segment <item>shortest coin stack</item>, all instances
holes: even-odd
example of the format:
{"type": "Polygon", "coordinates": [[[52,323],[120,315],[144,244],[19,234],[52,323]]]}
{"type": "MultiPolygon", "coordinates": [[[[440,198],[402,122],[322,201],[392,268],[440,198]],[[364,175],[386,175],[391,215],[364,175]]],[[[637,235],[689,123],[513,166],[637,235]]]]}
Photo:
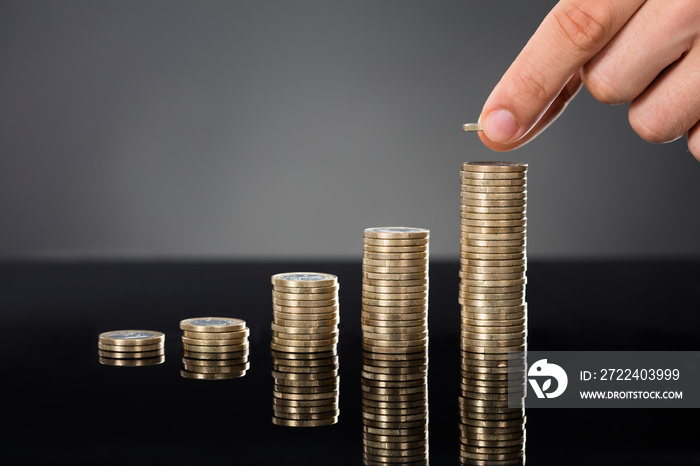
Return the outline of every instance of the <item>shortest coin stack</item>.
{"type": "Polygon", "coordinates": [[[336,276],[330,274],[298,272],[278,274],[272,277],[273,315],[271,348],[273,360],[272,374],[274,381],[272,422],[276,425],[295,427],[312,427],[336,424],[339,416],[339,363],[337,352],[339,315],[338,293],[339,285],[336,276]]]}
{"type": "Polygon", "coordinates": [[[193,379],[212,380],[230,379],[244,376],[249,368],[249,335],[250,331],[244,320],[234,318],[214,317],[203,317],[181,320],[180,327],[183,331],[183,366],[180,372],[182,377],[193,379]]]}
{"type": "Polygon", "coordinates": [[[98,338],[98,355],[100,364],[115,366],[146,366],[159,364],[164,362],[165,358],[164,344],[165,340],[164,334],[160,332],[147,330],[120,330],[101,333],[98,338]]]}

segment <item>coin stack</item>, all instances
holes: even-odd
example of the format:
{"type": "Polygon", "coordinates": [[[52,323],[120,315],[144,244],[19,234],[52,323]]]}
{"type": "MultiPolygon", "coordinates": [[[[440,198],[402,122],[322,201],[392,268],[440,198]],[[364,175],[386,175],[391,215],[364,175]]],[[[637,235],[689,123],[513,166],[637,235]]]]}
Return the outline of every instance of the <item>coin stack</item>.
{"type": "Polygon", "coordinates": [[[428,276],[429,230],[403,227],[368,228],[364,231],[363,248],[362,326],[363,334],[362,403],[363,429],[363,458],[366,465],[395,463],[428,464],[428,398],[427,383],[428,357],[427,353],[428,341],[427,313],[428,309],[428,276]]]}
{"type": "Polygon", "coordinates": [[[244,320],[234,318],[216,317],[201,317],[182,320],[179,327],[183,330],[183,365],[180,372],[182,377],[193,379],[208,380],[216,380],[237,378],[245,375],[250,366],[249,359],[249,331],[244,320]]]}
{"type": "Polygon", "coordinates": [[[120,330],[101,333],[98,338],[98,355],[100,364],[115,366],[148,366],[163,363],[165,359],[165,351],[164,347],[165,337],[163,333],[149,330],[120,330]]]}
{"type": "Polygon", "coordinates": [[[340,317],[338,296],[339,284],[335,275],[321,273],[296,272],[272,275],[272,291],[273,313],[271,353],[273,360],[272,375],[274,379],[272,422],[277,425],[296,427],[312,427],[336,424],[339,416],[339,363],[337,349],[339,331],[338,326],[340,317]]]}
{"type": "Polygon", "coordinates": [[[525,295],[526,273],[526,186],[527,164],[504,162],[468,162],[463,164],[461,174],[461,216],[460,283],[462,375],[460,403],[461,457],[462,464],[478,465],[487,464],[517,465],[525,463],[524,359],[520,353],[526,349],[526,308],[525,295]]]}

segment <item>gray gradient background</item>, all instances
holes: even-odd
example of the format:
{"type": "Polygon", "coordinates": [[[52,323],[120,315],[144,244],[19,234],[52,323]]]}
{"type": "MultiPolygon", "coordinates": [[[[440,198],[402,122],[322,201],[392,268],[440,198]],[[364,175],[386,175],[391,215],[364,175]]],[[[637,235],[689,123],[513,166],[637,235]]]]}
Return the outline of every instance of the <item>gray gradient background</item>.
{"type": "Polygon", "coordinates": [[[456,258],[458,252],[460,163],[469,160],[515,160],[529,163],[528,250],[530,258],[700,256],[700,168],[683,141],[655,146],[641,141],[628,126],[626,106],[605,107],[583,91],[547,133],[515,153],[496,154],[483,147],[475,134],[462,134],[460,124],[475,121],[488,94],[555,1],[288,1],[204,2],[78,1],[45,2],[2,1],[0,12],[0,258],[42,257],[193,258],[360,258],[363,227],[405,224],[430,228],[432,258],[456,258]]]}

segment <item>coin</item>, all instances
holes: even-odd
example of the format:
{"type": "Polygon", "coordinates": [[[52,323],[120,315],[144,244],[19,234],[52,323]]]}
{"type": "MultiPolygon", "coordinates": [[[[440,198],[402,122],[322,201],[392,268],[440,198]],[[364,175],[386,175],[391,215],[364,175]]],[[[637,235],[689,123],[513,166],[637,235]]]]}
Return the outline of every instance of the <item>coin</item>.
{"type": "Polygon", "coordinates": [[[463,284],[460,284],[459,289],[460,295],[464,295],[465,293],[474,294],[491,294],[520,293],[524,293],[525,290],[523,286],[521,285],[498,287],[485,287],[471,286],[463,284]]]}
{"type": "MultiPolygon", "coordinates": [[[[289,308],[324,308],[332,306],[336,306],[338,303],[338,299],[318,300],[287,300],[273,297],[272,300],[273,304],[284,307],[289,308]]],[[[300,310],[300,312],[304,312],[304,310],[300,310]]]]}
{"type": "Polygon", "coordinates": [[[509,307],[523,305],[525,302],[523,296],[517,299],[503,300],[498,300],[482,301],[465,299],[460,297],[458,301],[461,305],[465,306],[474,312],[478,312],[480,308],[491,309],[497,309],[502,306],[503,307],[509,307]]]}
{"type": "Polygon", "coordinates": [[[149,330],[119,330],[101,333],[98,337],[98,342],[104,344],[112,346],[147,346],[157,344],[164,344],[165,337],[163,333],[149,330]]]}
{"type": "Polygon", "coordinates": [[[272,290],[279,293],[302,294],[320,294],[337,293],[341,287],[338,284],[330,286],[322,287],[295,287],[281,286],[275,285],[272,290]]]}
{"type": "Polygon", "coordinates": [[[338,382],[331,379],[330,382],[323,385],[316,385],[311,383],[307,384],[298,384],[292,383],[286,384],[282,384],[277,381],[273,384],[273,389],[278,392],[297,394],[316,394],[329,392],[337,390],[338,382]]]}
{"type": "Polygon", "coordinates": [[[211,367],[223,367],[235,365],[242,364],[248,360],[248,352],[245,352],[241,357],[228,359],[215,360],[205,359],[207,360],[191,358],[184,357],[182,358],[183,366],[211,367]]]}
{"type": "Polygon", "coordinates": [[[526,332],[526,327],[524,323],[518,325],[508,326],[485,326],[478,323],[481,325],[468,325],[462,324],[461,328],[463,332],[472,333],[478,333],[482,335],[491,335],[521,333],[526,332]]]}
{"type": "Polygon", "coordinates": [[[336,348],[338,342],[323,346],[288,346],[277,344],[274,342],[271,343],[271,348],[276,351],[286,352],[291,353],[312,353],[332,351],[336,348]]]}
{"type": "Polygon", "coordinates": [[[491,243],[487,245],[504,246],[515,244],[515,242],[524,243],[526,235],[524,231],[520,233],[494,233],[496,234],[488,233],[481,234],[479,233],[469,233],[463,234],[461,240],[464,244],[478,246],[486,245],[486,242],[491,243]]]}
{"type": "Polygon", "coordinates": [[[302,319],[305,318],[317,320],[324,320],[330,318],[334,318],[338,317],[339,305],[335,304],[331,306],[323,307],[307,307],[285,306],[273,303],[272,306],[273,311],[287,318],[298,318],[302,319]],[[304,317],[303,314],[312,314],[312,316],[304,317]],[[325,316],[330,314],[330,317],[325,316]]]}
{"type": "Polygon", "coordinates": [[[477,228],[502,229],[517,229],[526,228],[528,220],[526,216],[522,213],[500,214],[495,213],[487,214],[477,214],[471,212],[469,206],[462,206],[460,212],[462,217],[460,221],[461,233],[465,233],[477,228]]]}
{"type": "Polygon", "coordinates": [[[524,453],[522,452],[515,453],[491,454],[481,454],[462,451],[461,450],[460,455],[462,460],[466,459],[471,460],[498,461],[500,465],[502,461],[506,461],[513,460],[517,459],[522,462],[524,458],[524,453]]]}
{"type": "Polygon", "coordinates": [[[280,398],[273,396],[272,400],[273,402],[273,407],[275,406],[283,408],[301,408],[305,407],[324,408],[331,406],[338,405],[338,400],[330,399],[302,400],[297,400],[280,398]]]}
{"type": "Polygon", "coordinates": [[[409,450],[397,449],[389,449],[373,448],[369,446],[365,445],[363,449],[366,454],[390,457],[400,459],[407,458],[411,458],[417,455],[427,454],[427,446],[420,447],[409,450]]]}
{"type": "Polygon", "coordinates": [[[278,398],[290,400],[319,400],[324,399],[337,398],[339,394],[338,390],[332,390],[328,391],[319,393],[290,393],[275,391],[273,391],[273,397],[278,398]]]}
{"type": "Polygon", "coordinates": [[[364,285],[363,288],[363,293],[378,293],[399,294],[404,293],[408,294],[421,293],[427,293],[429,288],[428,285],[410,286],[402,286],[384,287],[380,286],[364,285]]]}
{"type": "Polygon", "coordinates": [[[362,319],[400,323],[403,321],[410,322],[417,320],[427,319],[427,308],[421,312],[410,312],[405,313],[397,312],[393,313],[371,312],[365,309],[362,312],[362,319]]]}
{"type": "Polygon", "coordinates": [[[393,300],[385,299],[375,299],[364,297],[361,300],[363,305],[374,308],[383,307],[394,307],[398,308],[405,307],[428,306],[428,298],[424,297],[419,299],[393,300]]]}
{"type": "Polygon", "coordinates": [[[414,421],[397,421],[393,422],[389,421],[383,421],[365,418],[363,418],[363,422],[366,426],[389,429],[399,429],[415,427],[419,427],[423,425],[426,421],[422,419],[414,421]]]}
{"type": "Polygon", "coordinates": [[[249,348],[249,344],[246,339],[242,341],[244,342],[238,344],[230,345],[206,346],[183,343],[183,348],[189,352],[206,353],[219,353],[234,352],[243,351],[249,348]]]}
{"type": "Polygon", "coordinates": [[[317,365],[310,365],[300,364],[292,365],[280,364],[273,360],[272,369],[274,371],[286,373],[309,374],[326,373],[333,371],[337,372],[339,365],[337,361],[331,364],[317,365]]]}
{"type": "Polygon", "coordinates": [[[498,227],[482,226],[478,226],[466,224],[462,224],[461,233],[463,235],[473,236],[480,235],[485,235],[483,239],[496,239],[505,235],[513,235],[512,239],[525,238],[524,234],[526,231],[526,225],[502,226],[498,227]]]}
{"type": "Polygon", "coordinates": [[[399,282],[395,280],[373,279],[363,278],[363,286],[366,285],[384,287],[389,287],[398,286],[402,287],[417,286],[428,286],[428,276],[417,280],[403,280],[399,282]]]}
{"type": "Polygon", "coordinates": [[[384,444],[384,448],[391,447],[395,445],[402,445],[411,442],[416,442],[420,444],[427,442],[427,435],[423,434],[425,433],[405,436],[400,436],[364,433],[363,431],[363,438],[367,440],[367,444],[371,446],[374,445],[378,446],[384,444]]]}
{"type": "Polygon", "coordinates": [[[485,171],[461,170],[460,175],[462,180],[468,179],[503,180],[513,180],[511,179],[523,180],[527,179],[526,170],[518,171],[507,170],[505,171],[485,171]]]}
{"type": "Polygon", "coordinates": [[[328,360],[328,358],[337,358],[337,348],[334,348],[325,352],[317,351],[310,354],[299,353],[295,353],[273,350],[271,352],[273,359],[286,360],[328,360]]]}
{"type": "Polygon", "coordinates": [[[513,192],[504,193],[486,192],[474,192],[467,190],[461,190],[461,199],[484,200],[488,201],[491,200],[507,200],[526,199],[527,195],[526,191],[520,190],[513,192]]]}
{"type": "Polygon", "coordinates": [[[286,380],[294,380],[305,381],[329,379],[335,379],[338,375],[338,367],[323,371],[318,370],[308,373],[296,373],[277,370],[272,369],[272,376],[279,380],[283,379],[286,380]]]}
{"type": "Polygon", "coordinates": [[[363,330],[363,337],[369,341],[385,341],[387,345],[401,345],[409,341],[416,341],[425,344],[428,334],[427,330],[419,333],[415,333],[411,334],[407,333],[375,333],[363,330]]]}
{"type": "Polygon", "coordinates": [[[522,428],[525,426],[526,420],[524,416],[515,419],[505,420],[484,420],[468,418],[464,418],[459,421],[465,425],[480,427],[505,428],[516,426],[522,428]]]}
{"type": "Polygon", "coordinates": [[[314,288],[334,286],[337,284],[337,276],[325,273],[307,272],[293,272],[289,273],[281,273],[272,276],[272,284],[275,286],[292,287],[307,288],[305,287],[314,288]]]}
{"type": "Polygon", "coordinates": [[[426,273],[381,273],[363,272],[363,277],[372,280],[372,279],[383,280],[410,280],[420,280],[426,277],[426,273]]]}
{"type": "Polygon", "coordinates": [[[430,230],[421,228],[407,227],[400,227],[393,226],[391,227],[376,227],[366,228],[363,232],[364,237],[373,238],[387,238],[392,239],[396,238],[417,239],[427,238],[429,236],[430,230]]]}
{"type": "Polygon", "coordinates": [[[430,240],[426,237],[422,238],[375,238],[364,236],[363,239],[363,244],[370,246],[408,247],[421,246],[426,246],[430,240]]]}
{"type": "Polygon", "coordinates": [[[462,336],[472,340],[495,341],[507,340],[524,339],[527,334],[527,329],[519,331],[521,332],[503,333],[484,333],[477,331],[470,331],[462,329],[462,336]]]}
{"type": "Polygon", "coordinates": [[[233,340],[225,340],[203,339],[195,339],[184,336],[183,335],[182,340],[183,344],[187,345],[219,347],[226,346],[234,346],[243,344],[249,341],[247,337],[240,338],[233,340]]]}
{"type": "Polygon", "coordinates": [[[246,362],[244,363],[227,366],[208,366],[194,365],[186,363],[183,363],[183,366],[186,371],[197,373],[213,373],[211,374],[219,373],[226,374],[224,373],[239,372],[244,371],[250,369],[250,362],[246,362]]]}
{"type": "Polygon", "coordinates": [[[98,356],[103,357],[115,359],[139,359],[152,358],[164,355],[165,353],[164,349],[155,350],[151,351],[137,352],[127,352],[105,351],[98,349],[98,356]]]}
{"type": "Polygon", "coordinates": [[[277,417],[285,418],[285,416],[281,413],[302,415],[309,414],[320,414],[333,412],[337,412],[339,415],[338,406],[339,406],[337,402],[333,402],[318,406],[286,406],[273,403],[273,412],[282,414],[277,417]]]}
{"type": "Polygon", "coordinates": [[[386,267],[427,267],[428,259],[394,259],[390,260],[386,259],[372,259],[364,257],[362,262],[363,266],[386,267]]]}
{"type": "Polygon", "coordinates": [[[474,212],[472,207],[460,205],[460,224],[470,226],[480,226],[492,228],[501,228],[506,227],[521,226],[527,223],[527,218],[526,214],[521,212],[507,213],[484,213],[474,212]]]}
{"type": "Polygon", "coordinates": [[[247,338],[251,330],[247,327],[241,330],[229,332],[205,332],[183,331],[183,336],[190,338],[202,340],[233,340],[241,338],[247,338]]]}
{"type": "Polygon", "coordinates": [[[363,331],[371,333],[382,334],[394,334],[415,335],[419,333],[426,333],[428,329],[426,320],[416,321],[420,324],[413,326],[389,327],[379,327],[365,324],[364,320],[363,318],[362,327],[363,331]]]}
{"type": "Polygon", "coordinates": [[[145,352],[157,350],[164,348],[164,344],[160,343],[149,345],[142,345],[138,346],[134,345],[125,346],[127,345],[114,346],[105,344],[98,342],[98,349],[104,351],[127,352],[145,352]]]}
{"type": "Polygon", "coordinates": [[[375,253],[394,254],[425,253],[427,250],[424,246],[383,246],[367,245],[363,245],[363,253],[375,253]]]}
{"type": "Polygon", "coordinates": [[[272,416],[272,420],[273,424],[281,426],[296,427],[310,427],[327,426],[335,424],[338,422],[338,416],[331,417],[326,419],[310,420],[301,420],[283,419],[272,416]]]}
{"type": "Polygon", "coordinates": [[[326,313],[306,313],[288,312],[283,310],[277,309],[273,306],[273,316],[276,323],[283,326],[283,321],[294,321],[295,325],[302,326],[309,324],[314,324],[329,321],[339,322],[339,315],[338,310],[325,312],[326,313]]]}
{"type": "Polygon", "coordinates": [[[377,320],[369,319],[362,315],[361,321],[362,325],[374,330],[375,332],[384,331],[390,332],[393,330],[397,330],[405,328],[408,329],[415,327],[420,327],[426,324],[425,319],[405,320],[377,320]]]}
{"type": "Polygon", "coordinates": [[[339,319],[316,320],[284,319],[275,317],[273,325],[275,325],[280,328],[291,329],[301,331],[300,329],[309,328],[310,333],[318,329],[336,328],[339,323],[339,319]]]}
{"type": "Polygon", "coordinates": [[[400,267],[396,266],[377,266],[373,265],[363,264],[362,271],[366,273],[385,274],[427,274],[428,270],[428,266],[426,262],[426,264],[414,266],[404,266],[400,267]]]}
{"type": "Polygon", "coordinates": [[[279,370],[290,372],[307,373],[335,369],[339,369],[339,361],[337,356],[332,358],[325,358],[305,360],[292,360],[277,358],[273,358],[273,364],[272,369],[279,370]]]}
{"type": "Polygon", "coordinates": [[[412,353],[423,352],[427,349],[427,344],[423,344],[419,346],[391,346],[377,345],[375,341],[365,342],[363,341],[363,350],[376,353],[397,354],[402,354],[412,353]]]}
{"type": "Polygon", "coordinates": [[[494,301],[499,301],[520,300],[524,302],[524,291],[519,292],[503,293],[470,293],[466,292],[460,293],[460,297],[468,301],[474,301],[476,306],[481,306],[483,307],[488,306],[487,302],[494,301]]]}
{"type": "Polygon", "coordinates": [[[272,294],[273,298],[288,301],[311,301],[311,302],[332,300],[337,301],[338,297],[338,292],[324,293],[285,293],[279,292],[273,289],[272,294]]]}
{"type": "Polygon", "coordinates": [[[471,162],[464,162],[461,167],[462,171],[489,172],[525,173],[528,168],[528,163],[499,161],[473,161],[471,162]]]}
{"type": "Polygon", "coordinates": [[[246,370],[242,370],[237,372],[230,372],[208,373],[193,372],[183,369],[180,370],[180,375],[184,378],[203,380],[219,380],[235,378],[241,377],[246,374],[246,370]]]}
{"type": "Polygon", "coordinates": [[[418,252],[402,253],[392,253],[370,252],[365,251],[364,256],[363,254],[364,259],[385,261],[392,260],[418,260],[416,259],[424,260],[428,260],[429,254],[427,251],[418,252]]]}
{"type": "Polygon", "coordinates": [[[187,331],[215,333],[218,332],[228,332],[239,331],[245,329],[246,325],[245,321],[240,319],[221,317],[202,317],[200,318],[193,318],[182,320],[180,323],[180,328],[187,331]]]}
{"type": "Polygon", "coordinates": [[[160,364],[165,361],[165,355],[150,358],[126,359],[120,359],[105,357],[99,357],[99,363],[104,365],[115,366],[135,367],[138,366],[148,366],[160,364]]]}
{"type": "Polygon", "coordinates": [[[227,352],[197,352],[189,350],[186,348],[184,348],[183,353],[183,357],[188,358],[194,359],[209,360],[222,360],[237,359],[242,357],[246,357],[249,353],[247,346],[245,349],[237,351],[227,352]]]}
{"type": "Polygon", "coordinates": [[[480,186],[520,186],[525,187],[527,184],[527,178],[498,179],[474,178],[461,176],[461,185],[480,186]]]}

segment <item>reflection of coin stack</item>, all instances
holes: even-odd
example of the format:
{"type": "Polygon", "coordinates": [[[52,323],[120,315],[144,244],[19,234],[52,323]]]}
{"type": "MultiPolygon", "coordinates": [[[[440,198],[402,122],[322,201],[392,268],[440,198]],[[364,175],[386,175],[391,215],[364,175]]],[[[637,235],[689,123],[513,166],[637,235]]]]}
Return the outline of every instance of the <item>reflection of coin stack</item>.
{"type": "Polygon", "coordinates": [[[164,344],[165,338],[163,333],[149,330],[121,330],[102,333],[98,338],[98,348],[99,362],[104,365],[119,366],[144,366],[160,364],[165,360],[164,344]]]}
{"type": "Polygon", "coordinates": [[[460,402],[461,458],[463,464],[522,464],[525,460],[524,369],[521,358],[509,359],[508,353],[524,351],[526,346],[526,305],[525,301],[526,265],[526,164],[498,162],[463,163],[461,175],[461,223],[460,278],[462,377],[460,402]]]}
{"type": "Polygon", "coordinates": [[[272,349],[274,386],[272,422],[277,425],[300,427],[326,426],[337,423],[339,414],[339,365],[337,351],[339,315],[338,288],[337,276],[329,274],[298,272],[278,274],[272,277],[273,297],[272,349]]]}
{"type": "Polygon", "coordinates": [[[428,337],[427,319],[428,299],[428,253],[429,231],[424,229],[399,227],[369,228],[364,231],[363,252],[362,326],[363,332],[362,410],[363,418],[363,452],[365,464],[407,463],[428,464],[428,404],[427,381],[428,359],[427,355],[428,337]]]}
{"type": "Polygon", "coordinates": [[[193,379],[215,380],[236,378],[244,376],[249,368],[249,330],[246,326],[246,322],[240,319],[215,317],[204,317],[181,320],[180,327],[183,331],[183,366],[180,372],[182,377],[193,379]]]}

